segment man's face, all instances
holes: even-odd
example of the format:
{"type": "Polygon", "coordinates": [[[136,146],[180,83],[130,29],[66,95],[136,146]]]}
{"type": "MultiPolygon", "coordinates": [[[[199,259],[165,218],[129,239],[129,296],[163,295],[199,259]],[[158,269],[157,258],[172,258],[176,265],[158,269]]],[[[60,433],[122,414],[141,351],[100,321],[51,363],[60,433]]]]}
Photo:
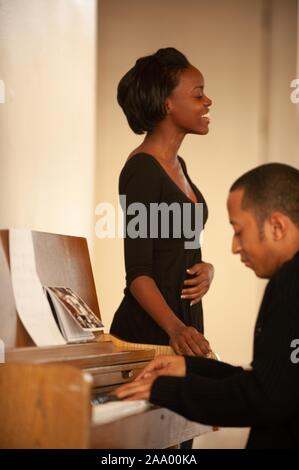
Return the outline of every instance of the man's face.
{"type": "Polygon", "coordinates": [[[268,222],[265,221],[262,235],[257,223],[254,214],[251,210],[246,210],[242,209],[242,202],[244,191],[240,189],[232,192],[229,195],[227,204],[230,222],[232,224],[234,231],[232,246],[232,250],[234,254],[240,254],[241,260],[245,265],[253,270],[258,277],[265,278],[270,278],[276,271],[279,267],[279,263],[278,254],[275,249],[276,248],[271,235],[271,228],[268,222]]]}

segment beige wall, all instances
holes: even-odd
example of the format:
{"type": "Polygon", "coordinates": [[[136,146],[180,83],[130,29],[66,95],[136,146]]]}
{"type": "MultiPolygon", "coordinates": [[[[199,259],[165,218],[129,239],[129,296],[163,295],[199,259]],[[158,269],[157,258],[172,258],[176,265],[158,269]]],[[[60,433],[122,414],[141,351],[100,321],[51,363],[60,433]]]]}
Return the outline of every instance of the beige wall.
{"type": "Polygon", "coordinates": [[[0,105],[0,201],[1,227],[26,227],[40,230],[90,236],[92,229],[95,145],[94,141],[95,101],[96,33],[96,0],[27,0],[0,0],[0,79],[4,80],[6,87],[6,103],[0,105]]]}
{"type": "MultiPolygon", "coordinates": [[[[296,76],[299,80],[299,0],[298,0],[297,11],[297,72],[296,76]]],[[[297,115],[297,125],[299,129],[299,106],[298,103],[296,107],[297,115]]]]}
{"type": "MultiPolygon", "coordinates": [[[[203,250],[205,260],[211,261],[216,266],[216,276],[212,287],[204,301],[206,333],[214,348],[224,360],[246,363],[251,359],[253,327],[264,283],[256,279],[253,273],[240,265],[239,259],[230,253],[232,231],[228,224],[225,204],[228,189],[233,180],[246,170],[269,159],[270,151],[277,160],[291,137],[294,141],[294,131],[289,132],[289,121],[293,116],[294,109],[289,104],[289,85],[294,73],[296,45],[296,1],[274,2],[271,10],[271,2],[238,0],[190,0],[183,2],[179,0],[153,0],[149,2],[137,0],[99,0],[99,37],[98,124],[97,128],[98,146],[96,201],[116,201],[118,175],[127,155],[141,141],[129,129],[115,98],[118,81],[138,57],[151,53],[160,47],[173,46],[183,51],[205,76],[207,92],[214,102],[211,112],[212,119],[209,136],[187,136],[180,153],[186,160],[191,176],[207,198],[210,211],[203,250]],[[271,27],[266,27],[270,12],[272,15],[271,27]],[[282,105],[284,110],[283,123],[280,110],[282,105]],[[277,100],[278,94],[283,96],[277,100]]],[[[124,283],[122,240],[95,240],[95,269],[102,316],[107,327],[121,299],[124,283]]],[[[284,161],[294,162],[295,148],[283,153],[284,161]]]]}
{"type": "Polygon", "coordinates": [[[299,75],[296,75],[296,56],[299,52],[297,36],[298,27],[296,21],[297,0],[291,0],[287,2],[290,7],[286,9],[286,3],[279,0],[273,0],[272,19],[272,23],[269,54],[268,103],[267,112],[269,123],[268,132],[269,130],[268,140],[267,159],[270,161],[280,161],[299,166],[299,155],[298,146],[299,140],[298,107],[291,102],[290,97],[290,93],[294,89],[290,88],[291,81],[299,75]]]}
{"type": "MultiPolygon", "coordinates": [[[[230,252],[231,230],[227,222],[225,203],[228,187],[234,179],[249,168],[269,159],[297,163],[297,124],[294,117],[298,107],[289,103],[289,84],[296,75],[296,0],[251,0],[162,0],[52,0],[0,0],[0,78],[6,84],[6,103],[0,105],[0,223],[2,227],[15,226],[87,236],[91,240],[97,216],[93,213],[96,203],[103,201],[117,203],[117,183],[120,170],[128,154],[140,141],[129,129],[115,98],[117,82],[138,57],[170,45],[180,48],[205,75],[207,92],[213,100],[211,130],[209,136],[187,136],[180,152],[187,162],[190,174],[206,196],[209,204],[210,216],[205,235],[204,258],[216,264],[216,276],[211,291],[204,301],[206,333],[213,346],[226,361],[249,362],[251,355],[253,326],[263,286],[230,252]],[[95,90],[96,60],[96,5],[99,9],[98,20],[98,82],[95,90]],[[263,21],[266,5],[272,17],[271,21],[263,21]],[[95,134],[97,142],[97,160],[95,168],[95,134]]],[[[121,298],[124,285],[123,246],[121,239],[99,240],[94,238],[94,264],[101,311],[107,329],[121,298]]]]}

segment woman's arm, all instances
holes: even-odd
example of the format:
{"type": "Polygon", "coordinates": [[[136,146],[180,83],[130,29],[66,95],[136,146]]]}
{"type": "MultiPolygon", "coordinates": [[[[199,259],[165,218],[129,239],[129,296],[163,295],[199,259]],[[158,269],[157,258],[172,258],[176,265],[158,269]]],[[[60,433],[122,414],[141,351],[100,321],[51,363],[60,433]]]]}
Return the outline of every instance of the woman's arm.
{"type": "Polygon", "coordinates": [[[208,342],[202,334],[193,327],[185,325],[174,313],[168,305],[156,284],[153,278],[143,275],[135,278],[130,285],[129,290],[138,302],[143,308],[153,319],[168,335],[170,339],[170,344],[177,354],[195,355],[200,356],[208,354],[211,350],[208,342]]]}

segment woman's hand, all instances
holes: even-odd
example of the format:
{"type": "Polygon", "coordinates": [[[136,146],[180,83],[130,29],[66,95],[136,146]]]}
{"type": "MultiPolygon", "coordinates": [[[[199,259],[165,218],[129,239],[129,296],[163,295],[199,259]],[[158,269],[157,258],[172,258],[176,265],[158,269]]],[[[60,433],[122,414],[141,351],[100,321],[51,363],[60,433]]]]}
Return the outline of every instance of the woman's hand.
{"type": "Polygon", "coordinates": [[[184,281],[185,286],[190,286],[192,287],[184,288],[181,292],[181,298],[184,299],[190,300],[190,306],[197,304],[207,292],[209,289],[214,276],[214,269],[213,265],[209,263],[202,262],[194,265],[191,268],[187,269],[187,273],[194,276],[193,278],[184,281]]]}
{"type": "Polygon", "coordinates": [[[209,343],[203,335],[195,328],[191,326],[182,325],[182,326],[176,328],[170,335],[170,345],[173,349],[175,353],[179,355],[200,356],[205,356],[209,354],[211,350],[209,343]]]}

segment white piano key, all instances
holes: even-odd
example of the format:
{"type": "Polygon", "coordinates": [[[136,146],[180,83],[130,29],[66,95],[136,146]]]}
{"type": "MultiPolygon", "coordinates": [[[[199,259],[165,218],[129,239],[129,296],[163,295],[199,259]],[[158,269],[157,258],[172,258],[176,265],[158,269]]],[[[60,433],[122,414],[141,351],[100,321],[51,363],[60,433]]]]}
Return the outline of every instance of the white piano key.
{"type": "Polygon", "coordinates": [[[124,417],[140,413],[148,409],[152,406],[148,401],[144,400],[133,400],[131,401],[116,401],[105,403],[106,404],[94,405],[92,407],[92,421],[93,425],[108,423],[124,417]]]}

